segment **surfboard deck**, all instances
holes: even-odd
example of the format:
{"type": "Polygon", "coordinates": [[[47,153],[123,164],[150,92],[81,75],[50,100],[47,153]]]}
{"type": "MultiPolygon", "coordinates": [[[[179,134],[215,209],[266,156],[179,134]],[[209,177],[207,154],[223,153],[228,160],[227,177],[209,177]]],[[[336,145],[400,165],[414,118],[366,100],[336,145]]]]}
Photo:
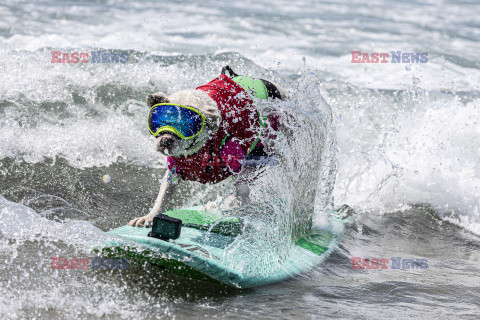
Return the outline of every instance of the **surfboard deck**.
{"type": "Polygon", "coordinates": [[[235,217],[222,217],[219,213],[202,211],[200,207],[174,210],[163,213],[182,220],[181,236],[175,240],[166,241],[155,238],[147,237],[152,228],[124,226],[106,232],[113,237],[101,246],[96,249],[109,258],[127,258],[131,263],[149,264],[180,276],[212,283],[219,283],[238,288],[247,288],[275,283],[287,279],[311,269],[323,261],[335,248],[340,236],[325,230],[316,230],[307,238],[302,238],[297,241],[290,252],[289,256],[271,272],[265,275],[248,275],[232,268],[230,263],[224,262],[224,254],[227,247],[232,244],[241,231],[241,221],[235,217]]]}

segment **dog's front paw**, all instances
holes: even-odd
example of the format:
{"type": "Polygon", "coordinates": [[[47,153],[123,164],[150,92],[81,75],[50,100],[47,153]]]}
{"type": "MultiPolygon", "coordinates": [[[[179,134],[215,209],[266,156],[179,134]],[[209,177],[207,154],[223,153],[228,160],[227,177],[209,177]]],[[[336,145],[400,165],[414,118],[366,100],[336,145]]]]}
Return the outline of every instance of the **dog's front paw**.
{"type": "Polygon", "coordinates": [[[147,105],[151,108],[152,107],[157,104],[162,103],[168,103],[169,101],[166,95],[167,94],[165,94],[161,92],[156,92],[158,93],[147,95],[146,100],[147,105]]]}
{"type": "Polygon", "coordinates": [[[151,218],[147,215],[148,216],[139,217],[132,220],[127,224],[131,226],[142,227],[148,227],[152,223],[153,219],[151,218]]]}

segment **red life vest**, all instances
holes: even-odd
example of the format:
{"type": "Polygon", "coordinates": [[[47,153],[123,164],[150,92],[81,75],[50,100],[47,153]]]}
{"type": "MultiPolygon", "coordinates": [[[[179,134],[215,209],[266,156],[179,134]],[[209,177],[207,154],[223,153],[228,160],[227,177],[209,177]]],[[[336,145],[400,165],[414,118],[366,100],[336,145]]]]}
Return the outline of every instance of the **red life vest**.
{"type": "Polygon", "coordinates": [[[261,128],[257,111],[254,106],[247,93],[242,87],[225,75],[221,75],[207,84],[200,86],[195,89],[206,91],[211,98],[216,102],[222,118],[219,128],[200,150],[195,154],[185,157],[184,156],[172,157],[174,159],[182,177],[187,180],[196,181],[203,183],[216,183],[221,181],[232,175],[225,163],[220,157],[220,153],[227,139],[236,139],[246,156],[250,148],[257,138],[261,128]]]}

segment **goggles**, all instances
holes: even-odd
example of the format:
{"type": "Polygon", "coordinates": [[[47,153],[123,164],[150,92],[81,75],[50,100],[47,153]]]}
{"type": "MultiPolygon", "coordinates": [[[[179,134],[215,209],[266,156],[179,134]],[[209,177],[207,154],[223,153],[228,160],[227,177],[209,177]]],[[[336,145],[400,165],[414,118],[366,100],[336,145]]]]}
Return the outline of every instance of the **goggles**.
{"type": "Polygon", "coordinates": [[[191,107],[181,105],[166,103],[161,103],[153,106],[150,110],[148,118],[148,125],[150,133],[155,136],[155,137],[164,132],[168,132],[176,134],[179,137],[183,139],[191,139],[197,136],[202,131],[205,124],[206,117],[202,113],[191,107]]]}

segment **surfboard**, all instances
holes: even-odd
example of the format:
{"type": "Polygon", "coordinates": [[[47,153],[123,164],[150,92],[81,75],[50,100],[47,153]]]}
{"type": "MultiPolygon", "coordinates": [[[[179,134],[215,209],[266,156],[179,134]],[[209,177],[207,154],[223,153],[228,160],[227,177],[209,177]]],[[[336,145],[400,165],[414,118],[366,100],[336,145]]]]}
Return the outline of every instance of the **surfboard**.
{"type": "MultiPolygon", "coordinates": [[[[167,241],[148,236],[152,228],[124,226],[108,231],[109,239],[95,250],[101,252],[103,256],[110,258],[126,258],[131,263],[148,264],[182,277],[239,288],[250,288],[274,283],[291,278],[299,274],[306,272],[321,263],[336,247],[341,237],[341,233],[326,229],[315,229],[310,236],[302,238],[296,241],[288,256],[280,262],[267,274],[247,274],[232,268],[232,261],[226,261],[224,257],[227,249],[242,232],[242,220],[235,217],[224,217],[218,212],[207,212],[200,207],[193,207],[184,209],[172,210],[163,214],[183,221],[179,239],[167,241]]],[[[333,215],[336,223],[342,223],[341,218],[337,218],[333,215]]]]}

